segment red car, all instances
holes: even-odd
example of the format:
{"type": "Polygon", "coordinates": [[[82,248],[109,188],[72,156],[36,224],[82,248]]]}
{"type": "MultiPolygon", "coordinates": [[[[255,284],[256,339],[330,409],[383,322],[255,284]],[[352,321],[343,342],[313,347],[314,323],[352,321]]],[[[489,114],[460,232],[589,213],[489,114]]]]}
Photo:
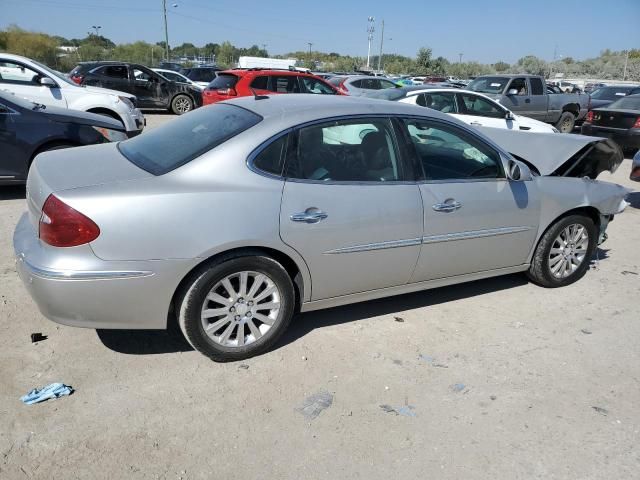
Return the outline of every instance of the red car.
{"type": "Polygon", "coordinates": [[[304,72],[285,70],[261,69],[231,69],[220,73],[207,87],[203,92],[203,104],[206,105],[238,97],[254,95],[254,93],[260,95],[296,93],[306,93],[342,95],[337,89],[319,77],[304,72]]]}

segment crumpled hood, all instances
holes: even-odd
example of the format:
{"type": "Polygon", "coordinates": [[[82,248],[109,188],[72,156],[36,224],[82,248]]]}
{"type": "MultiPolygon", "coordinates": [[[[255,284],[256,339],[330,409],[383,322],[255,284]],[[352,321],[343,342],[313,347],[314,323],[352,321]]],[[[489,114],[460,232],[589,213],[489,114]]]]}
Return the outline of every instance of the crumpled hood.
{"type": "Polygon", "coordinates": [[[588,177],[594,179],[603,171],[615,172],[624,159],[623,152],[617,144],[609,139],[571,134],[526,132],[484,127],[477,127],[480,131],[505,150],[533,166],[540,175],[550,175],[574,177],[588,177]]]}

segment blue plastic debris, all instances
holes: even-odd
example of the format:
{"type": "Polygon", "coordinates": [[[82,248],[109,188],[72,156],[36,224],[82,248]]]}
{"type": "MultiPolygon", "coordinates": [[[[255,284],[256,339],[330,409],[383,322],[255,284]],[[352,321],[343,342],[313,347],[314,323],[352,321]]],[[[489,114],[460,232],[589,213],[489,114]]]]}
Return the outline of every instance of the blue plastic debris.
{"type": "Polygon", "coordinates": [[[458,383],[450,386],[451,390],[452,390],[455,392],[460,392],[464,390],[465,390],[466,386],[464,385],[466,384],[458,383]]]}
{"type": "Polygon", "coordinates": [[[74,391],[73,387],[60,383],[53,383],[44,387],[31,390],[30,392],[20,398],[20,399],[24,404],[29,405],[46,401],[50,399],[56,399],[60,397],[69,395],[74,391]]]}

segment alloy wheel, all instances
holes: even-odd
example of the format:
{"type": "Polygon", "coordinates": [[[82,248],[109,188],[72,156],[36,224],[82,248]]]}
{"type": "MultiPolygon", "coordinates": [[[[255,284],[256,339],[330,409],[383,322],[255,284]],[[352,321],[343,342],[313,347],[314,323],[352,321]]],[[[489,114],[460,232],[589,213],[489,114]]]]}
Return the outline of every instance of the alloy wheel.
{"type": "Polygon", "coordinates": [[[555,278],[563,279],[568,277],[576,271],[584,261],[589,248],[589,237],[587,229],[582,224],[571,224],[562,230],[555,239],[551,247],[548,260],[548,266],[551,273],[555,278]]]}
{"type": "Polygon", "coordinates": [[[204,301],[201,312],[201,321],[205,334],[216,343],[225,347],[243,347],[259,340],[272,328],[277,320],[281,304],[281,293],[273,280],[268,276],[262,273],[251,271],[243,271],[229,275],[217,282],[209,292],[204,301]]]}

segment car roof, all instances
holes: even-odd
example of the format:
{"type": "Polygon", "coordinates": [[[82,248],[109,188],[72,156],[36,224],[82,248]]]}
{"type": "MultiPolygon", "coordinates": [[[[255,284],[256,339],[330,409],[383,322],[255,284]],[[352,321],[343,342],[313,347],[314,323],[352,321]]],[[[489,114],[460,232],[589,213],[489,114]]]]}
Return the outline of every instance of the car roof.
{"type": "Polygon", "coordinates": [[[283,128],[293,127],[302,123],[334,117],[370,115],[415,115],[440,119],[465,125],[449,115],[419,106],[397,102],[359,97],[307,94],[294,94],[290,95],[270,95],[265,99],[255,99],[252,95],[222,102],[236,105],[254,112],[266,119],[274,120],[283,128]]]}
{"type": "Polygon", "coordinates": [[[244,69],[237,68],[233,69],[224,70],[219,72],[221,74],[233,74],[238,76],[255,75],[259,74],[262,75],[266,74],[269,75],[277,74],[285,76],[290,75],[292,76],[297,75],[317,77],[314,75],[306,72],[294,70],[279,69],[265,68],[252,68],[244,69]]]}

